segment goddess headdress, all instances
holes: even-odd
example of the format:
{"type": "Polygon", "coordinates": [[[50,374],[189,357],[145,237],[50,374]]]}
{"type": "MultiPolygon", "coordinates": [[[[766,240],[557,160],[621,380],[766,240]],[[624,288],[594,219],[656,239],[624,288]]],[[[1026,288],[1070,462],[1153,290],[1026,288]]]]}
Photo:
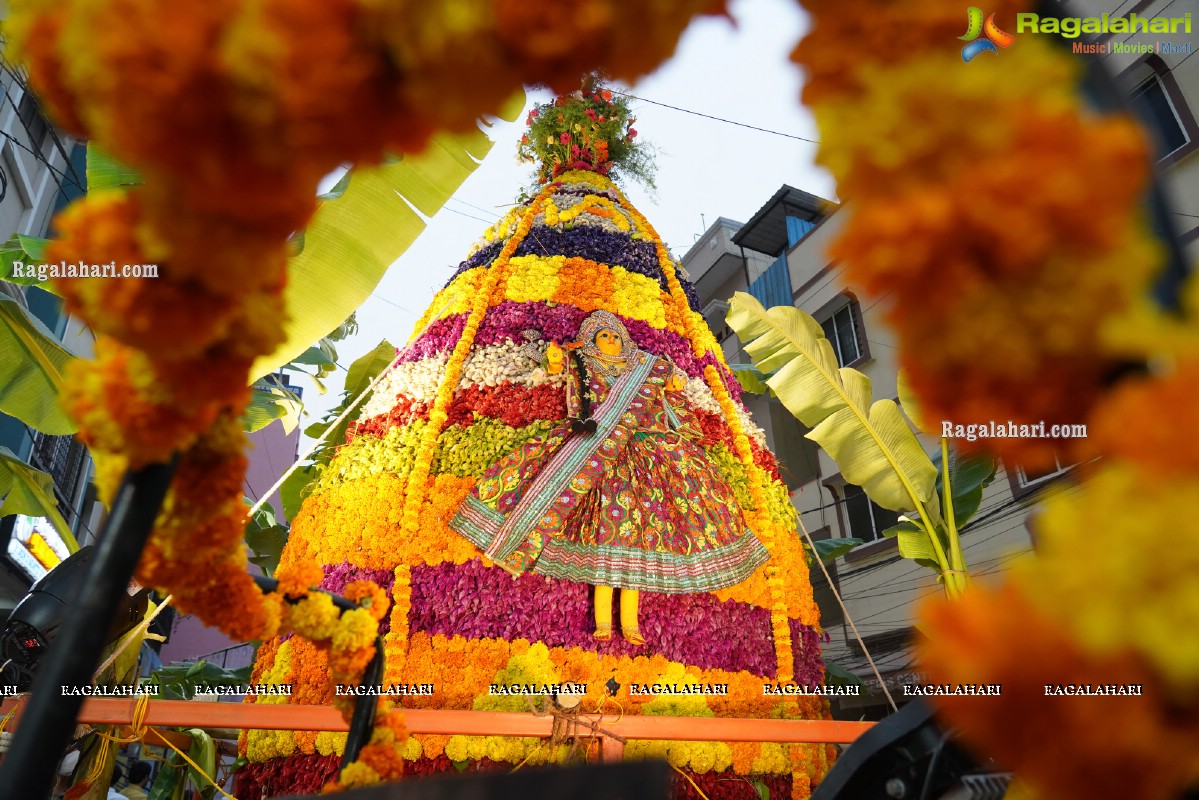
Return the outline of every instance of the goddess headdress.
{"type": "Polygon", "coordinates": [[[593,358],[610,360],[614,357],[603,355],[595,343],[596,334],[606,329],[615,331],[620,335],[622,342],[622,348],[619,358],[624,359],[631,359],[638,350],[632,341],[625,326],[616,315],[608,311],[600,310],[592,313],[584,320],[581,326],[578,339],[579,349],[585,354],[593,358]]]}

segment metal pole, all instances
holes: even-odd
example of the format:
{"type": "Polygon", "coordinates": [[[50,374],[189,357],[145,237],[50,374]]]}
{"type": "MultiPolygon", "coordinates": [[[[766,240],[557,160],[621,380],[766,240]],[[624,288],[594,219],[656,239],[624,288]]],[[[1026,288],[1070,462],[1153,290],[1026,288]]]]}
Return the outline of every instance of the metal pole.
{"type": "Polygon", "coordinates": [[[77,600],[49,648],[43,668],[39,671],[10,749],[0,766],[0,798],[33,798],[49,796],[58,763],[72,737],[83,696],[63,695],[62,686],[88,686],[108,640],[111,620],[127,588],[172,479],[178,459],[168,464],[154,464],[134,472],[126,473],[99,538],[96,555],[84,577],[77,600]]]}

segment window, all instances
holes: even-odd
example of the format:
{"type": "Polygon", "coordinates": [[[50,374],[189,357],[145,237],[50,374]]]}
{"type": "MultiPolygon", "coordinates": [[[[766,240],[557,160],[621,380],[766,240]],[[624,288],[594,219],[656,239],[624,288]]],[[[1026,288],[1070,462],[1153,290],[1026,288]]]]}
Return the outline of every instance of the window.
{"type": "Polygon", "coordinates": [[[48,124],[39,107],[32,93],[25,91],[18,106],[18,114],[21,121],[30,138],[31,149],[40,154],[48,132],[48,124]]]}
{"type": "Polygon", "coordinates": [[[1187,144],[1189,140],[1185,127],[1159,75],[1154,72],[1130,93],[1129,102],[1145,123],[1157,132],[1161,147],[1159,158],[1165,158],[1187,144]]]}
{"type": "Polygon", "coordinates": [[[820,321],[826,338],[830,341],[840,366],[850,366],[863,358],[864,354],[861,343],[864,338],[861,329],[860,314],[856,302],[851,300],[820,321]]]}
{"type": "Polygon", "coordinates": [[[1018,486],[1022,488],[1030,488],[1049,481],[1067,472],[1075,465],[1071,464],[1063,464],[1055,455],[1053,465],[1030,473],[1023,466],[1016,465],[1016,478],[1018,486]]]}
{"type": "Polygon", "coordinates": [[[718,343],[722,343],[734,334],[727,324],[726,319],[729,308],[728,302],[723,300],[715,299],[708,302],[702,311],[702,315],[709,328],[715,336],[718,343]]]}
{"type": "Polygon", "coordinates": [[[849,529],[845,536],[862,539],[865,543],[883,538],[882,532],[898,523],[898,512],[885,509],[870,500],[860,486],[846,485],[844,489],[845,493],[844,506],[849,529]]]}
{"type": "Polygon", "coordinates": [[[57,436],[38,433],[35,437],[33,450],[30,461],[36,467],[48,473],[51,477],[59,511],[69,523],[73,524],[75,512],[72,504],[81,478],[87,469],[88,451],[70,435],[57,436]]]}

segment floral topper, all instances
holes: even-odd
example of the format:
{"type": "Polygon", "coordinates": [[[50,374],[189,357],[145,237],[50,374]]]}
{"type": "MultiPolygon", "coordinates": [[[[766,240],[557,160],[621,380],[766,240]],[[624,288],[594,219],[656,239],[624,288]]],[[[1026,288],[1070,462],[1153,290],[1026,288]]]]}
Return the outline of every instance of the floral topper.
{"type": "Polygon", "coordinates": [[[643,141],[638,142],[629,98],[604,87],[596,76],[588,76],[580,90],[534,107],[527,116],[528,131],[521,139],[518,152],[522,159],[537,165],[537,182],[543,185],[568,170],[589,170],[615,178],[627,176],[653,189],[655,166],[653,160],[654,148],[643,141]]]}

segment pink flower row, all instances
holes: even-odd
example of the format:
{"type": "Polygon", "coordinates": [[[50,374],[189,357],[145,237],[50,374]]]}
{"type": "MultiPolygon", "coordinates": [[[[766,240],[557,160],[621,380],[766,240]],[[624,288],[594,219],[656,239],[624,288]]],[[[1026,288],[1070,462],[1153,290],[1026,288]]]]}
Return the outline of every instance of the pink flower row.
{"type": "MultiPolygon", "coordinates": [[[[606,643],[593,640],[592,589],[585,585],[528,573],[514,580],[503,570],[473,560],[461,565],[416,566],[412,570],[412,588],[409,630],[475,639],[496,638],[510,641],[519,638],[542,642],[551,647],[577,647],[606,655],[629,656],[661,654],[670,660],[702,668],[749,672],[767,678],[775,677],[776,667],[769,611],[746,603],[720,601],[710,594],[642,594],[640,624],[647,643],[637,648],[618,636],[606,643]]],[[[796,678],[817,686],[823,674],[816,631],[792,619],[796,678]]]]}
{"type": "MultiPolygon", "coordinates": [[[[540,301],[524,303],[506,301],[488,310],[476,336],[474,347],[488,346],[507,342],[522,343],[524,330],[538,331],[543,338],[557,342],[567,342],[576,340],[582,322],[589,313],[569,305],[560,304],[552,306],[540,301]]],[[[670,331],[659,329],[643,321],[621,318],[637,347],[656,355],[668,357],[689,376],[700,377],[706,365],[716,365],[723,375],[731,395],[738,403],[741,399],[741,386],[728,368],[721,365],[711,352],[700,359],[694,356],[690,343],[683,337],[670,331]]],[[[430,324],[422,334],[402,351],[401,362],[421,360],[451,349],[461,337],[467,315],[461,314],[443,318],[430,324]]]]}

